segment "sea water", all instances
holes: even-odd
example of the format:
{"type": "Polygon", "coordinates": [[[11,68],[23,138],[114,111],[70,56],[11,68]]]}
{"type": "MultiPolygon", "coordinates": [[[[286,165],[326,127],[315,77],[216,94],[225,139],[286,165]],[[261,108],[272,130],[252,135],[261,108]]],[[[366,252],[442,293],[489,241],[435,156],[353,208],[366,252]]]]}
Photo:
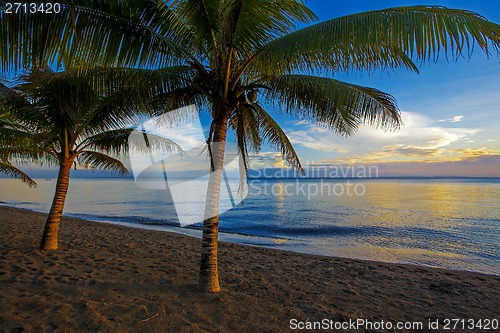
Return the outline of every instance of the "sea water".
{"type": "MultiPolygon", "coordinates": [[[[454,178],[420,179],[251,179],[249,187],[249,194],[241,205],[220,215],[220,240],[313,254],[430,266],[500,275],[500,178],[454,178]]],[[[167,190],[149,190],[138,187],[130,178],[98,178],[71,179],[65,210],[65,215],[162,231],[171,231],[197,237],[201,237],[201,223],[181,228],[177,220],[175,207],[167,190]]],[[[15,179],[0,179],[0,202],[5,205],[45,212],[49,211],[56,180],[38,179],[38,187],[33,189],[15,179]]],[[[198,210],[204,207],[192,207],[198,210]]]]}

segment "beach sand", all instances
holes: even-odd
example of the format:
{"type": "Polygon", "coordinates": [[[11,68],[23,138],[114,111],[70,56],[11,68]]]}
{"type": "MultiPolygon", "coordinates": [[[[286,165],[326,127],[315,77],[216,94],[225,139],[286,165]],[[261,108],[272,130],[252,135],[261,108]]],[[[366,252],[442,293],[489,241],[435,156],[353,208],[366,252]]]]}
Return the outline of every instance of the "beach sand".
{"type": "Polygon", "coordinates": [[[373,321],[422,321],[426,333],[428,320],[444,322],[445,318],[482,319],[499,317],[500,299],[500,277],[467,272],[452,271],[414,266],[316,256],[224,243],[220,244],[220,272],[222,292],[218,294],[201,294],[196,290],[200,240],[180,235],[125,227],[64,217],[60,231],[60,250],[47,252],[37,250],[45,219],[44,214],[4,207],[0,208],[0,331],[5,332],[279,332],[290,331],[290,319],[313,322],[328,319],[336,322],[363,319],[373,321]]]}

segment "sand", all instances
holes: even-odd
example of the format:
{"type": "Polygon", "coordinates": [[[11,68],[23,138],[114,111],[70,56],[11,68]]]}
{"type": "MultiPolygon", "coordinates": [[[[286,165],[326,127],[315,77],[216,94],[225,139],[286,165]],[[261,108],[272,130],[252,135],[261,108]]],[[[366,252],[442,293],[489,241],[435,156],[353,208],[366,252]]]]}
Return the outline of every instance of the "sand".
{"type": "MultiPolygon", "coordinates": [[[[45,219],[44,214],[0,206],[0,331],[6,332],[290,332],[290,320],[315,322],[325,319],[340,323],[363,319],[373,323],[406,321],[423,322],[423,333],[432,331],[427,327],[429,319],[443,325],[446,318],[476,319],[498,318],[500,305],[500,277],[480,274],[414,266],[316,256],[224,243],[220,247],[220,272],[222,292],[218,294],[201,294],[196,289],[200,240],[175,234],[131,228],[65,217],[60,229],[60,250],[47,252],[37,250],[45,219]]],[[[343,332],[374,332],[362,328],[343,332]]],[[[381,331],[406,332],[406,330],[385,330],[381,331]]]]}

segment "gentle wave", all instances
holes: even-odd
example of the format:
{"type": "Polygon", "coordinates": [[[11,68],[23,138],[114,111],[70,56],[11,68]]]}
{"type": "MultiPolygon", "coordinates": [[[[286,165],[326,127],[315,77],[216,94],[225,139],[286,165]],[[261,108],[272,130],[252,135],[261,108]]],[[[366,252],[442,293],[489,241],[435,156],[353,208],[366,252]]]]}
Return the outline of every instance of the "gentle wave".
{"type": "MultiPolygon", "coordinates": [[[[308,253],[443,267],[453,269],[477,271],[490,274],[500,274],[500,179],[371,179],[367,180],[355,180],[366,186],[366,195],[359,197],[317,195],[312,197],[277,195],[259,196],[250,194],[241,205],[221,215],[219,224],[222,240],[308,253]]],[[[150,191],[138,188],[133,181],[112,179],[74,179],[71,184],[65,209],[67,215],[92,220],[117,223],[129,223],[134,226],[172,231],[197,236],[201,233],[201,223],[182,228],[177,221],[175,207],[167,191],[150,191]]],[[[0,179],[1,187],[10,189],[0,193],[0,203],[42,212],[48,211],[53,193],[54,181],[40,180],[38,189],[30,189],[16,180],[0,179]]],[[[256,183],[270,182],[279,186],[294,186],[296,180],[260,180],[256,183]]],[[[301,181],[311,184],[319,180],[306,179],[301,181]]],[[[329,180],[333,185],[340,180],[329,180]]]]}

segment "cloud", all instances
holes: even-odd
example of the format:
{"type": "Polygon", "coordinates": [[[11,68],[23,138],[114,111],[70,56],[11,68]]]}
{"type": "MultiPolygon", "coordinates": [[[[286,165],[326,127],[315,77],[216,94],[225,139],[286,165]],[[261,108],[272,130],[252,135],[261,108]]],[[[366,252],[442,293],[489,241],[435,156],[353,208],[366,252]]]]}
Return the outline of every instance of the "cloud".
{"type": "Polygon", "coordinates": [[[430,177],[449,176],[460,177],[500,177],[500,170],[497,165],[500,165],[500,155],[490,155],[486,156],[479,156],[467,157],[460,160],[454,161],[420,162],[400,162],[382,163],[377,165],[379,177],[390,177],[407,176],[430,177]]]}
{"type": "Polygon", "coordinates": [[[337,135],[325,129],[318,127],[314,125],[308,124],[306,130],[294,131],[288,131],[287,135],[291,142],[295,146],[300,146],[311,149],[316,151],[325,152],[332,152],[337,153],[344,154],[350,151],[341,145],[334,142],[338,140],[337,135]]]}
{"type": "Polygon", "coordinates": [[[465,117],[462,115],[456,115],[458,116],[454,116],[451,118],[438,120],[437,122],[453,122],[451,123],[461,122],[465,117]]]}
{"type": "Polygon", "coordinates": [[[473,157],[490,156],[500,155],[500,151],[498,151],[493,149],[489,149],[485,147],[481,148],[474,149],[470,148],[456,149],[451,149],[447,151],[448,154],[457,156],[459,157],[457,158],[462,160],[469,157],[473,157]]]}
{"type": "Polygon", "coordinates": [[[252,169],[257,169],[273,167],[285,167],[281,153],[275,152],[261,152],[257,153],[250,153],[249,158],[249,167],[252,169]]]}
{"type": "Polygon", "coordinates": [[[435,156],[440,154],[441,150],[435,149],[431,149],[414,146],[398,145],[392,146],[384,146],[384,153],[392,155],[405,156],[416,157],[414,156],[420,157],[424,157],[435,156]]]}
{"type": "Polygon", "coordinates": [[[335,153],[321,160],[360,161],[364,160],[377,161],[391,161],[411,158],[418,160],[433,158],[440,158],[449,147],[472,143],[472,137],[481,131],[477,128],[452,128],[440,126],[431,118],[421,114],[412,112],[402,112],[401,114],[404,125],[397,131],[385,131],[368,126],[361,126],[355,135],[346,139],[340,137],[332,131],[318,131],[318,126],[309,123],[305,123],[294,130],[287,130],[287,134],[292,142],[297,148],[302,147],[322,153],[335,153]]]}
{"type": "Polygon", "coordinates": [[[301,121],[297,121],[296,120],[295,125],[309,125],[310,123],[308,121],[304,120],[299,120],[301,121]]]}

